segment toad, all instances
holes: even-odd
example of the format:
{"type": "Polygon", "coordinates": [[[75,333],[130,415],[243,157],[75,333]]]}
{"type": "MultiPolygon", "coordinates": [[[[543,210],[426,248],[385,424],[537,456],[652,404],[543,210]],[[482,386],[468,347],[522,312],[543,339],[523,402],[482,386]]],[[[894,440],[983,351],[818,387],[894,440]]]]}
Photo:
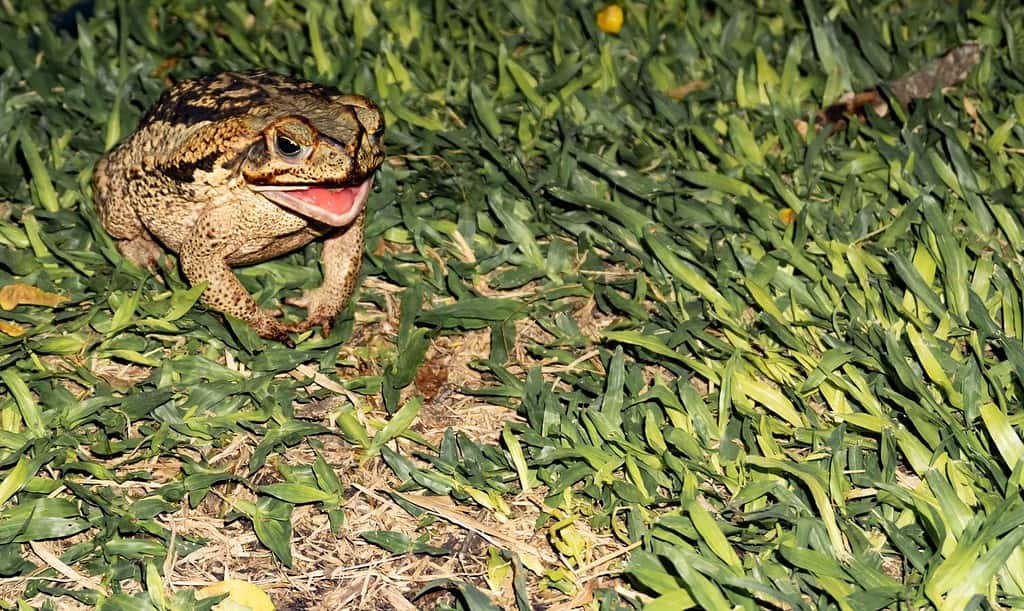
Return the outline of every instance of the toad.
{"type": "Polygon", "coordinates": [[[168,250],[176,253],[185,276],[193,285],[207,283],[201,301],[208,307],[247,322],[260,336],[290,343],[289,334],[320,326],[325,335],[353,292],[361,264],[365,207],[375,172],[382,162],[383,115],[371,100],[326,86],[262,71],[242,73],[229,72],[182,82],[164,93],[131,136],[97,162],[93,178],[94,198],[100,222],[115,239],[121,255],[156,273],[158,259],[168,250]],[[284,302],[307,309],[306,320],[296,323],[281,322],[278,311],[261,308],[238,280],[230,268],[257,263],[288,253],[318,239],[323,240],[323,285],[284,302]]]}

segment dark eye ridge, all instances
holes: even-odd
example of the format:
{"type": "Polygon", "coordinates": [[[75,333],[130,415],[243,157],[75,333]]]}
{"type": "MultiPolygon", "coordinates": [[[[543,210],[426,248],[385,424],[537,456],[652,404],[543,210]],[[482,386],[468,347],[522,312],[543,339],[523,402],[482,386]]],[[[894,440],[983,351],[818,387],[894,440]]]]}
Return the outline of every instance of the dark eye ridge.
{"type": "Polygon", "coordinates": [[[275,145],[279,153],[287,157],[295,157],[302,151],[302,147],[297,143],[286,136],[281,134],[277,134],[275,140],[275,145]]]}

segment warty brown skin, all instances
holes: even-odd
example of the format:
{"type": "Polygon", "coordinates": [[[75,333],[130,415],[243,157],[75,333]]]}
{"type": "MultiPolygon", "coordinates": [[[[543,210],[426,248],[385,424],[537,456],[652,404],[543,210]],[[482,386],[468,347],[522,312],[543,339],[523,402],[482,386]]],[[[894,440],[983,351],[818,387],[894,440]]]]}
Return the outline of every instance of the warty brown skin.
{"type": "Polygon", "coordinates": [[[325,335],[355,289],[363,251],[364,210],[345,227],[332,226],[292,212],[253,190],[250,186],[307,185],[338,187],[361,184],[382,164],[383,117],[375,105],[364,97],[343,94],[332,88],[265,72],[226,73],[183,82],[167,91],[144,118],[136,132],[97,163],[93,178],[94,199],[100,219],[124,256],[156,273],[156,262],[166,249],[176,253],[190,283],[208,282],[201,301],[209,307],[245,321],[263,337],[290,342],[287,335],[321,325],[325,335]],[[296,250],[316,239],[323,239],[323,285],[288,303],[307,308],[306,321],[286,325],[276,318],[277,312],[260,308],[229,268],[256,263],[296,250]],[[274,143],[281,133],[302,148],[302,161],[286,158],[274,143]]]}

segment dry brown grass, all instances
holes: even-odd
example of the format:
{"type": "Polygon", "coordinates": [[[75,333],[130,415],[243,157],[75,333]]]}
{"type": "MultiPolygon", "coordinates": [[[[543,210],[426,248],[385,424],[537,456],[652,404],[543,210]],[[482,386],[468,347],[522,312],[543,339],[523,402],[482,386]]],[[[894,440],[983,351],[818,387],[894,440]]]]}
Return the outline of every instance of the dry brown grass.
{"type": "MultiPolygon", "coordinates": [[[[584,566],[573,566],[572,560],[560,557],[548,542],[546,528],[536,529],[546,491],[541,487],[507,500],[512,512],[507,517],[478,506],[460,505],[448,497],[424,497],[415,492],[404,497],[426,509],[430,519],[409,515],[390,495],[401,483],[378,457],[364,462],[359,450],[336,436],[318,436],[320,454],[333,467],[346,487],[345,522],[335,536],[324,513],[311,506],[298,506],[292,514],[292,568],[285,568],[259,543],[248,520],[224,521],[234,499],[255,500],[250,490],[238,482],[219,485],[193,510],[184,503],[180,510],[156,519],[176,537],[205,538],[207,545],[187,556],[169,556],[163,568],[168,589],[198,588],[226,578],[248,580],[268,592],[279,610],[328,609],[428,609],[453,595],[439,589],[412,600],[432,580],[445,578],[469,582],[488,593],[501,608],[515,607],[510,575],[502,584],[487,583],[488,548],[492,546],[535,559],[543,569],[563,568],[575,575],[576,591],[570,595],[544,586],[542,576],[525,571],[532,605],[562,611],[586,608],[595,587],[616,586],[612,566],[628,557],[629,548],[615,538],[593,532],[584,521],[573,525],[590,544],[584,566]],[[359,538],[366,531],[398,531],[414,539],[427,535],[429,544],[449,549],[449,556],[394,555],[359,538]]],[[[436,338],[406,395],[419,394],[425,401],[412,428],[429,443],[437,443],[450,427],[481,443],[497,444],[505,421],[518,418],[510,408],[483,402],[459,390],[481,388],[490,383],[470,364],[489,355],[489,331],[483,330],[436,338]]],[[[389,297],[384,311],[360,313],[350,347],[338,359],[356,363],[356,368],[338,367],[338,376],[380,374],[380,363],[366,356],[388,342],[397,328],[397,300],[389,297]]],[[[351,395],[324,373],[304,364],[291,373],[335,393],[329,400],[295,407],[301,415],[333,429],[333,409],[348,401],[369,402],[370,416],[387,417],[376,398],[351,395]]],[[[197,447],[191,452],[217,468],[246,477],[246,465],[259,439],[243,433],[221,448],[197,447]]],[[[509,370],[521,374],[535,365],[546,365],[555,374],[561,366],[535,360],[525,347],[550,339],[538,324],[525,319],[517,325],[517,340],[510,353],[509,370]]],[[[292,465],[311,464],[316,456],[309,445],[298,445],[278,457],[272,454],[267,465],[248,479],[258,485],[277,481],[276,460],[292,465]]],[[[96,362],[96,373],[112,384],[130,386],[145,378],[145,368],[96,362]]],[[[154,476],[153,482],[139,486],[138,495],[181,475],[181,461],[161,456],[144,465],[154,476]]],[[[574,314],[580,327],[595,335],[612,320],[596,317],[592,302],[580,302],[574,314]]],[[[56,555],[86,535],[38,547],[34,560],[43,568],[56,566],[56,555]]],[[[54,584],[73,589],[97,586],[83,567],[69,567],[54,584]]],[[[0,580],[0,600],[15,600],[34,577],[0,580]]],[[[391,446],[409,458],[416,446],[410,441],[396,440],[391,446]]],[[[89,608],[67,597],[49,601],[69,610],[89,608]]],[[[397,298],[392,286],[371,279],[374,289],[397,298]]],[[[590,367],[602,367],[595,353],[580,358],[590,367]]],[[[227,367],[240,368],[228,352],[220,359],[227,367]]],[[[48,598],[40,594],[29,604],[42,604],[48,598]]]]}

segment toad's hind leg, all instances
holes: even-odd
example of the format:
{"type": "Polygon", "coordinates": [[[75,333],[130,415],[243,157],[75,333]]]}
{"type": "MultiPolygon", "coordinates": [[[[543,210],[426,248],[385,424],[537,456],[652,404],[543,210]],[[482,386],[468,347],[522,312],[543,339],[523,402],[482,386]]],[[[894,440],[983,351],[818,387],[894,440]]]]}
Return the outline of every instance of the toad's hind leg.
{"type": "Polygon", "coordinates": [[[333,322],[346,305],[355,288],[360,269],[363,250],[364,221],[365,215],[364,210],[349,227],[323,241],[323,261],[324,279],[322,285],[315,289],[305,291],[301,298],[289,298],[284,302],[307,309],[307,320],[295,326],[299,330],[305,330],[320,325],[325,337],[329,334],[333,322]]]}
{"type": "Polygon", "coordinates": [[[121,255],[158,276],[157,261],[164,254],[164,250],[144,225],[133,207],[111,194],[105,170],[105,160],[101,160],[96,169],[93,184],[97,213],[101,223],[110,235],[115,238],[117,247],[121,255]]]}

